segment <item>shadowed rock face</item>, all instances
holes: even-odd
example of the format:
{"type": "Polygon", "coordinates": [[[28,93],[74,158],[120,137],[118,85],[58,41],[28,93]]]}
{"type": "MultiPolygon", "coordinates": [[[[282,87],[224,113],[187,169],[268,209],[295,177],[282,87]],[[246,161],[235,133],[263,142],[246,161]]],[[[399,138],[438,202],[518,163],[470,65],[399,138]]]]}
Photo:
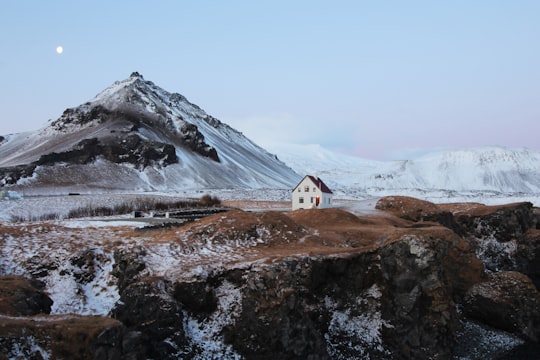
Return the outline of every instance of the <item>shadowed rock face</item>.
{"type": "Polygon", "coordinates": [[[169,144],[159,142],[142,140],[137,134],[131,134],[126,136],[112,138],[100,139],[94,138],[82,140],[75,146],[71,150],[59,153],[53,152],[42,156],[36,161],[31,164],[5,168],[0,168],[0,185],[16,184],[21,178],[31,177],[37,166],[51,166],[59,164],[77,164],[82,165],[90,163],[99,158],[107,160],[115,163],[127,163],[132,164],[137,168],[141,170],[148,166],[162,167],[179,162],[174,146],[169,144]]]}
{"type": "Polygon", "coordinates": [[[540,338],[540,294],[536,289],[529,277],[517,272],[506,272],[490,273],[488,280],[474,285],[467,293],[463,309],[466,315],[495,327],[519,334],[532,341],[538,342],[540,338]]]}
{"type": "Polygon", "coordinates": [[[0,186],[16,184],[21,178],[26,178],[32,176],[36,167],[35,163],[28,165],[23,165],[11,167],[0,168],[0,186]]]}
{"type": "MultiPolygon", "coordinates": [[[[404,220],[388,214],[360,217],[339,209],[306,210],[284,214],[277,212],[253,213],[236,210],[212,216],[179,228],[127,233],[137,246],[123,246],[112,231],[95,229],[118,243],[110,252],[114,261],[112,273],[116,278],[120,297],[110,314],[112,323],[99,323],[111,333],[108,341],[88,335],[90,348],[108,349],[105,358],[190,358],[201,356],[209,358],[314,359],[374,358],[381,359],[421,359],[450,358],[456,343],[456,335],[465,316],[521,336],[529,341],[538,341],[539,293],[527,276],[517,272],[484,272],[485,259],[478,258],[478,232],[460,234],[450,229],[461,222],[437,216],[438,211],[457,217],[465,214],[463,208],[455,204],[453,209],[417,202],[411,211],[418,215],[404,220]],[[156,271],[156,255],[171,250],[170,266],[157,265],[163,272],[156,271]],[[224,265],[205,267],[205,261],[220,262],[224,265]],[[430,213],[417,209],[430,206],[430,213]]],[[[520,239],[526,236],[533,244],[527,206],[519,204],[502,207],[485,208],[469,205],[467,214],[485,219],[503,210],[517,229],[504,225],[505,232],[494,230],[492,234],[512,234],[520,239]]],[[[80,285],[88,282],[98,259],[85,251],[69,259],[74,268],[73,276],[80,285]]],[[[400,199],[400,205],[386,204],[394,213],[408,212],[397,209],[414,199],[400,199]]],[[[517,265],[520,256],[518,251],[513,259],[517,265]]],[[[8,346],[0,340],[0,350],[8,346]]]]}
{"type": "Polygon", "coordinates": [[[111,138],[101,141],[96,138],[88,139],[79,142],[72,150],[61,153],[53,153],[41,156],[35,165],[53,165],[58,163],[79,164],[86,164],[95,160],[99,157],[115,163],[129,163],[135,165],[138,169],[143,169],[148,166],[166,166],[173,163],[177,163],[178,159],[175,152],[174,146],[158,142],[142,140],[137,134],[131,134],[125,137],[111,138]]]}
{"type": "Polygon", "coordinates": [[[66,316],[60,316],[44,315],[50,313],[53,302],[43,290],[44,284],[35,280],[30,280],[20,276],[0,276],[0,353],[7,358],[16,358],[39,359],[47,355],[59,358],[77,357],[83,359],[119,359],[122,352],[120,339],[124,338],[124,325],[118,321],[105,317],[86,317],[74,315],[66,316]]]}
{"type": "MultiPolygon", "coordinates": [[[[213,329],[223,343],[245,358],[311,358],[315,359],[372,357],[386,359],[398,357],[424,359],[449,353],[454,345],[454,335],[459,326],[459,316],[456,310],[456,302],[461,301],[467,289],[482,279],[482,266],[465,241],[450,230],[439,227],[432,229],[414,229],[403,235],[397,234],[381,246],[366,251],[358,249],[330,255],[317,255],[317,249],[312,256],[277,257],[268,263],[216,272],[206,279],[174,280],[167,285],[160,285],[161,279],[139,277],[145,266],[137,266],[140,272],[129,270],[130,277],[122,279],[121,304],[114,311],[115,317],[127,325],[129,331],[155,334],[154,340],[179,336],[176,343],[181,354],[200,353],[202,344],[193,343],[186,328],[173,330],[166,322],[160,325],[162,319],[176,318],[180,308],[184,317],[176,322],[193,323],[206,334],[213,329]],[[151,312],[153,329],[143,329],[141,324],[147,324],[151,312]],[[234,297],[234,305],[224,302],[223,297],[234,297]],[[155,313],[155,305],[164,302],[159,314],[155,313]],[[135,314],[124,309],[138,309],[135,314]],[[182,340],[181,331],[187,337],[182,340]]],[[[287,224],[287,228],[301,234],[307,234],[303,226],[275,215],[257,216],[234,210],[224,226],[195,226],[193,244],[200,237],[212,237],[214,244],[230,240],[232,229],[251,232],[251,224],[259,224],[263,218],[270,224],[287,224]]],[[[145,347],[147,356],[159,358],[165,354],[153,344],[145,347]]],[[[140,263],[141,257],[136,253],[131,261],[127,253],[118,254],[123,264],[140,263]]],[[[353,214],[347,214],[347,224],[356,226],[359,222],[353,214]]],[[[326,218],[343,212],[333,209],[326,212],[326,218]]],[[[215,220],[208,219],[208,224],[215,224],[215,220]]],[[[280,246],[286,248],[288,243],[282,242],[280,246]]],[[[244,233],[236,233],[236,239],[244,233]]]]}
{"type": "Polygon", "coordinates": [[[42,290],[45,284],[35,280],[30,280],[20,276],[0,276],[0,314],[15,316],[24,316],[42,314],[49,314],[51,310],[52,301],[42,290]]]}
{"type": "Polygon", "coordinates": [[[530,276],[535,284],[540,284],[540,233],[538,229],[538,216],[531,203],[519,203],[500,206],[487,206],[480,204],[445,204],[439,205],[413,198],[401,196],[393,196],[380,199],[375,207],[379,209],[404,219],[413,221],[417,224],[424,222],[436,222],[451,229],[464,238],[483,262],[487,269],[493,271],[518,271],[530,276]]]}

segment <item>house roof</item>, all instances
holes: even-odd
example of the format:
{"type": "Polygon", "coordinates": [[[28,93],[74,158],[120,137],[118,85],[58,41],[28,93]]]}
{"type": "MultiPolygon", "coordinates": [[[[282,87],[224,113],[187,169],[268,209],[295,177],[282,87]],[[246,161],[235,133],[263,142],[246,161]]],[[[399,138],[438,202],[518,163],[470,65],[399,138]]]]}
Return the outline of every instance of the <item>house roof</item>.
{"type": "Polygon", "coordinates": [[[319,178],[315,176],[310,175],[307,175],[294,187],[293,191],[297,189],[300,184],[305,180],[303,179],[309,178],[312,183],[319,189],[324,193],[333,194],[333,193],[325,183],[319,178]]]}

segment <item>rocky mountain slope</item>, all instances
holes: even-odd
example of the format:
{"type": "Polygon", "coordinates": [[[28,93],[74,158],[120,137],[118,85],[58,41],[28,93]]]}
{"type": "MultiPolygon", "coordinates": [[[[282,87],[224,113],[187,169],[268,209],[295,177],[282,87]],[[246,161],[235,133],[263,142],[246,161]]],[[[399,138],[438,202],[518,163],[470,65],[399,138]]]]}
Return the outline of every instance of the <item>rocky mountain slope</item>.
{"type": "Polygon", "coordinates": [[[540,338],[539,247],[539,215],[529,202],[493,207],[476,204],[439,205],[407,197],[387,197],[377,201],[377,212],[361,216],[339,209],[303,210],[287,213],[230,211],[179,227],[140,230],[131,226],[80,227],[56,222],[1,224],[0,301],[0,350],[9,357],[54,358],[78,352],[81,358],[120,359],[144,358],[329,359],[371,358],[384,359],[466,359],[503,358],[518,346],[536,344],[540,338]]]}
{"type": "Polygon", "coordinates": [[[316,173],[334,188],[349,192],[353,190],[368,195],[376,196],[388,194],[407,193],[418,195],[432,193],[432,196],[453,197],[465,194],[488,192],[495,194],[540,194],[540,152],[524,149],[511,149],[499,147],[486,147],[432,152],[413,160],[393,161],[374,161],[332,152],[317,145],[282,145],[269,148],[273,152],[300,174],[316,173]]]}
{"type": "Polygon", "coordinates": [[[68,109],[57,119],[39,131],[4,136],[0,138],[0,185],[8,188],[50,192],[59,189],[64,193],[68,191],[119,190],[174,190],[190,188],[290,188],[300,179],[298,175],[275,157],[252,142],[240,133],[211,116],[179,94],[165,91],[135,72],[128,79],[115,83],[88,102],[77,107],[68,109]]]}

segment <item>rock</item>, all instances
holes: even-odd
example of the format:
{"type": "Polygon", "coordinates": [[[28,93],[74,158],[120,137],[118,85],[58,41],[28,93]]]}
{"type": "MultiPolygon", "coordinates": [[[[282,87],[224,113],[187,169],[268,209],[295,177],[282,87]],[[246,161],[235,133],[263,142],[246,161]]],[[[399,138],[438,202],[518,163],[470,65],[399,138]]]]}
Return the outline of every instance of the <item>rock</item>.
{"type": "Polygon", "coordinates": [[[106,317],[67,315],[57,316],[47,315],[38,317],[20,317],[0,318],[0,353],[10,359],[60,359],[75,358],[79,359],[120,360],[122,355],[122,337],[125,330],[123,325],[118,321],[106,317]]]}
{"type": "Polygon", "coordinates": [[[146,358],[167,359],[178,352],[180,348],[185,342],[184,332],[182,326],[183,320],[182,309],[172,296],[173,290],[172,284],[163,278],[153,277],[144,277],[125,287],[121,293],[121,300],[112,311],[112,316],[123,323],[127,327],[129,336],[125,341],[126,351],[131,358],[146,358]]]}
{"type": "Polygon", "coordinates": [[[31,177],[37,165],[33,164],[29,164],[27,165],[19,165],[10,167],[6,167],[0,168],[0,187],[7,185],[11,185],[16,184],[18,180],[22,178],[26,178],[31,177]]]}
{"type": "Polygon", "coordinates": [[[526,274],[533,282],[538,289],[540,289],[540,230],[534,229],[530,229],[529,231],[517,240],[517,247],[511,265],[507,270],[514,270],[526,274]]]}
{"type": "Polygon", "coordinates": [[[398,217],[416,222],[425,220],[425,218],[430,217],[441,212],[438,206],[430,202],[405,196],[388,196],[382,198],[377,201],[375,208],[392,214],[398,217]]]}
{"type": "Polygon", "coordinates": [[[231,277],[242,290],[242,311],[231,325],[223,330],[225,341],[244,357],[273,358],[370,358],[389,359],[398,357],[422,359],[448,355],[454,343],[454,336],[459,324],[454,298],[459,299],[470,286],[481,279],[483,269],[479,261],[458,236],[448,229],[440,228],[437,237],[431,237],[426,230],[416,230],[417,234],[397,239],[376,250],[336,257],[294,258],[253,271],[246,271],[242,277],[234,272],[231,277]],[[464,270],[457,274],[456,269],[464,270]]]}
{"type": "Polygon", "coordinates": [[[206,143],[204,136],[198,129],[196,125],[188,123],[186,123],[180,128],[180,133],[182,138],[182,142],[189,148],[195,152],[201,155],[209,158],[217,162],[221,162],[220,161],[218,154],[215,148],[206,143]]]}
{"type": "Polygon", "coordinates": [[[0,314],[14,316],[24,316],[40,314],[48,314],[50,313],[53,302],[46,294],[43,290],[43,284],[35,280],[30,280],[21,276],[0,276],[0,314]]]}
{"type": "Polygon", "coordinates": [[[226,343],[230,343],[236,351],[246,358],[270,359],[275,358],[300,358],[325,359],[329,358],[326,348],[323,329],[318,322],[324,319],[324,311],[318,307],[320,299],[310,296],[308,291],[310,275],[310,261],[306,259],[285,262],[256,271],[245,271],[240,288],[242,288],[241,311],[233,323],[224,329],[224,339],[226,343]]]}
{"type": "Polygon", "coordinates": [[[455,214],[456,221],[462,229],[466,238],[485,265],[489,271],[518,271],[523,272],[538,282],[538,273],[539,241],[540,237],[539,232],[535,229],[537,220],[531,203],[518,203],[499,206],[488,206],[477,204],[455,214]]]}
{"type": "Polygon", "coordinates": [[[477,238],[494,237],[500,242],[507,242],[522,236],[530,229],[536,227],[536,218],[534,214],[532,204],[528,202],[496,206],[487,206],[478,204],[465,211],[460,212],[455,215],[456,221],[465,233],[469,234],[477,238]]]}
{"type": "Polygon", "coordinates": [[[382,285],[381,308],[388,326],[383,329],[384,343],[392,349],[394,354],[399,354],[405,358],[426,359],[436,356],[448,356],[447,351],[453,347],[455,339],[454,335],[459,326],[459,316],[456,311],[456,303],[468,288],[481,279],[483,269],[479,261],[462,244],[458,236],[447,229],[446,237],[441,236],[435,237],[416,235],[406,235],[401,240],[381,249],[381,270],[384,281],[382,285]]]}
{"type": "Polygon", "coordinates": [[[112,273],[118,280],[118,286],[120,293],[130,284],[135,282],[139,277],[140,272],[146,268],[146,265],[143,259],[146,251],[141,247],[135,247],[127,251],[122,249],[114,252],[114,263],[112,273]]]}
{"type": "MultiPolygon", "coordinates": [[[[86,139],[82,140],[70,150],[58,153],[54,152],[41,156],[33,165],[52,165],[62,162],[73,164],[87,164],[94,161],[98,157],[108,160],[114,163],[131,163],[141,170],[148,166],[165,166],[179,162],[173,145],[160,142],[144,140],[137,134],[130,134],[112,138],[103,138],[99,140],[96,138],[86,139]]],[[[121,116],[121,114],[114,114],[110,116],[121,116]]]]}
{"type": "Polygon", "coordinates": [[[406,196],[390,196],[382,198],[377,201],[375,208],[386,212],[403,219],[415,222],[436,222],[455,231],[456,233],[461,235],[463,234],[462,230],[455,221],[453,214],[449,211],[443,209],[434,203],[406,196]]]}
{"type": "Polygon", "coordinates": [[[216,310],[217,306],[217,301],[215,292],[211,286],[204,281],[196,281],[192,282],[179,282],[174,285],[174,298],[180,302],[184,308],[193,313],[210,313],[216,310]]]}
{"type": "MultiPolygon", "coordinates": [[[[483,264],[477,256],[476,229],[463,226],[464,237],[451,228],[461,226],[438,214],[464,215],[460,209],[413,201],[412,212],[404,219],[386,214],[360,217],[340,209],[325,209],[290,213],[273,212],[255,213],[236,210],[211,216],[181,227],[157,230],[114,232],[96,227],[94,237],[111,236],[109,243],[117,246],[112,273],[118,280],[120,299],[111,313],[112,319],[97,317],[62,322],[40,321],[42,327],[55,336],[62,333],[47,326],[65,327],[70,335],[53,343],[43,338],[45,331],[31,330],[29,338],[18,334],[0,336],[0,350],[13,351],[15,344],[24,344],[25,349],[32,348],[32,340],[53,358],[55,346],[80,352],[82,359],[91,356],[99,359],[196,358],[281,358],[332,359],[337,358],[420,359],[451,358],[465,314],[491,326],[511,331],[531,341],[538,341],[538,291],[525,275],[515,272],[485,273],[483,264]],[[174,266],[166,269],[159,262],[160,256],[174,266]],[[68,343],[81,336],[81,347],[68,343]],[[130,240],[126,245],[118,237],[128,234],[130,240]],[[96,325],[90,333],[85,330],[93,320],[96,325]],[[86,324],[70,327],[72,323],[86,324]]],[[[518,243],[512,256],[513,266],[522,265],[531,272],[537,271],[538,230],[513,221],[520,229],[505,229],[517,237],[505,243],[518,243]]],[[[101,252],[88,250],[66,255],[71,275],[84,284],[93,279],[94,271],[103,259],[98,256],[101,252]]],[[[394,199],[384,205],[397,213],[407,213],[404,201],[394,199]]],[[[41,274],[42,269],[27,261],[22,266],[41,274]]],[[[15,235],[24,231],[10,226],[3,228],[15,235]]],[[[0,326],[3,332],[15,323],[8,322],[0,326]]],[[[498,210],[473,214],[484,217],[498,210]]],[[[520,210],[514,216],[529,216],[520,210]]],[[[34,240],[41,233],[32,233],[34,240]]]]}
{"type": "Polygon", "coordinates": [[[463,310],[465,315],[483,322],[494,327],[517,334],[528,340],[538,342],[540,338],[540,294],[532,282],[527,276],[517,272],[498,272],[490,274],[488,280],[475,285],[468,291],[463,304],[463,310]]]}

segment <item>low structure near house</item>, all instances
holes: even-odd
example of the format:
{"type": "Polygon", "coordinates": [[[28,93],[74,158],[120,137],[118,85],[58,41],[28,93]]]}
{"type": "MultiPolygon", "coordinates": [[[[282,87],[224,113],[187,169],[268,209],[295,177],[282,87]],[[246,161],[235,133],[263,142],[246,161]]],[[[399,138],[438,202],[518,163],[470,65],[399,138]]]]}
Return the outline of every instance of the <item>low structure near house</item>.
{"type": "Polygon", "coordinates": [[[306,175],[292,191],[292,210],[300,209],[321,208],[327,208],[332,206],[333,194],[326,184],[322,180],[316,176],[306,175]]]}

